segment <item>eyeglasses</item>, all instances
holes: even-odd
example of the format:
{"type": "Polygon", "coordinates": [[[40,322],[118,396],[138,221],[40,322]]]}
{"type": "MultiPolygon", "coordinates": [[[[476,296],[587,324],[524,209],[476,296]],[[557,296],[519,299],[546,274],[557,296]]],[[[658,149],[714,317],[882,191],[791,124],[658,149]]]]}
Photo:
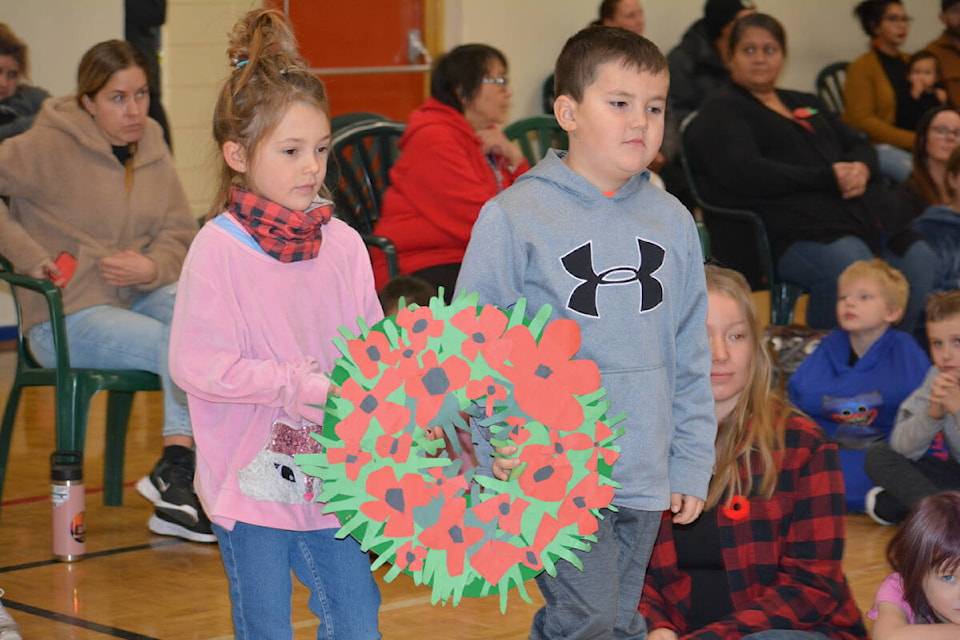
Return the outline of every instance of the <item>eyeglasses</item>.
{"type": "Polygon", "coordinates": [[[888,22],[909,24],[913,20],[913,16],[899,15],[892,15],[888,16],[885,16],[881,19],[888,22]]]}
{"type": "Polygon", "coordinates": [[[945,126],[936,126],[930,128],[930,133],[940,137],[945,138],[951,137],[955,139],[960,139],[960,129],[951,129],[945,126]]]}
{"type": "Polygon", "coordinates": [[[480,81],[485,84],[494,84],[499,85],[501,89],[506,89],[509,84],[509,78],[505,77],[501,77],[491,78],[485,77],[480,81]]]}

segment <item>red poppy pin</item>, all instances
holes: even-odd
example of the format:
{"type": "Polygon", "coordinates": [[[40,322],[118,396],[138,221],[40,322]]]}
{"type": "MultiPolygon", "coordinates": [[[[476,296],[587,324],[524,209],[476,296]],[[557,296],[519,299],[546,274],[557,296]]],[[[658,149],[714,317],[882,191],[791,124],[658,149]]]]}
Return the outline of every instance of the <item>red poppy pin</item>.
{"type": "Polygon", "coordinates": [[[818,114],[819,112],[816,108],[808,107],[800,107],[795,109],[794,109],[792,113],[793,117],[800,119],[805,119],[810,118],[818,114]]]}
{"type": "Polygon", "coordinates": [[[735,521],[746,519],[750,513],[750,504],[746,497],[738,494],[733,496],[727,505],[723,506],[722,511],[725,517],[735,521]]]}

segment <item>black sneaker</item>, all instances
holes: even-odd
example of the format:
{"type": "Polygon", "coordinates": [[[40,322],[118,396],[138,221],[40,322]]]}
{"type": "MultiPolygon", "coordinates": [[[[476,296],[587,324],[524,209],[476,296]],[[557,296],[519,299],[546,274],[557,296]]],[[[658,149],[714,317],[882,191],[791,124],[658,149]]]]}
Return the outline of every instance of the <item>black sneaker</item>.
{"type": "Polygon", "coordinates": [[[148,521],[148,526],[151,532],[161,535],[178,537],[192,542],[209,543],[217,543],[217,537],[213,534],[209,520],[201,509],[199,521],[191,526],[186,526],[179,520],[167,516],[164,512],[157,510],[148,521]]]}
{"type": "Polygon", "coordinates": [[[904,518],[903,510],[892,496],[882,487],[875,486],[867,492],[865,499],[865,510],[869,517],[879,524],[886,526],[898,525],[904,518]]]}
{"type": "Polygon", "coordinates": [[[196,526],[201,521],[202,509],[193,487],[193,475],[192,458],[189,466],[171,462],[162,458],[149,475],[142,478],[136,484],[137,491],[145,498],[153,503],[158,514],[164,514],[168,520],[172,519],[188,527],[196,526]]]}

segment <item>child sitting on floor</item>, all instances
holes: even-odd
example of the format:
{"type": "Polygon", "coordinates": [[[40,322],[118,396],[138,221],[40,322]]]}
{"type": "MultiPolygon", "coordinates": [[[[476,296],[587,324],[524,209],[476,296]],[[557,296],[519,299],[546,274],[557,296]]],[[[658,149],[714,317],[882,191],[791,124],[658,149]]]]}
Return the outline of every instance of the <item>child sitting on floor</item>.
{"type": "Polygon", "coordinates": [[[912,336],[892,327],[901,319],[908,298],[909,286],[905,277],[881,259],[853,262],[838,278],[837,316],[840,326],[825,337],[817,349],[805,359],[791,378],[788,387],[791,402],[816,421],[841,446],[840,455],[849,509],[859,511],[864,509],[866,493],[873,485],[863,469],[866,450],[875,443],[885,441],[891,431],[899,405],[921,382],[930,365],[929,359],[912,336]]]}

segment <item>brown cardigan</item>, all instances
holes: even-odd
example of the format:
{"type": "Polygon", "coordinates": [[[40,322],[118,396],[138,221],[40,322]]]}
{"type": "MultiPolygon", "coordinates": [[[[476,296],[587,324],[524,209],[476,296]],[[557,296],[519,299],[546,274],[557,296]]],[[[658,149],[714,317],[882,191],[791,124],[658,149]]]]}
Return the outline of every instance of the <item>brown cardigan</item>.
{"type": "MultiPolygon", "coordinates": [[[[62,294],[67,315],[95,305],[111,305],[126,308],[139,294],[177,281],[189,245],[198,227],[157,123],[148,119],[135,159],[133,187],[128,195],[124,185],[125,169],[117,160],[106,137],[88,114],[79,107],[73,95],[46,101],[31,130],[0,143],[0,193],[11,198],[10,210],[0,202],[0,252],[12,261],[18,272],[29,273],[44,260],[67,250],[79,260],[75,275],[62,294]],[[98,260],[123,250],[134,250],[148,256],[158,267],[158,278],[151,284],[121,288],[105,285],[98,272],[98,260]]],[[[26,328],[48,320],[45,304],[39,295],[27,295],[22,299],[26,328]]]]}
{"type": "MultiPolygon", "coordinates": [[[[844,111],[841,118],[851,127],[866,132],[873,143],[885,143],[907,150],[912,150],[916,133],[894,126],[897,105],[894,90],[885,73],[877,53],[873,49],[848,64],[844,89],[844,111]]],[[[909,59],[908,54],[900,54],[906,63],[909,59]]]]}

